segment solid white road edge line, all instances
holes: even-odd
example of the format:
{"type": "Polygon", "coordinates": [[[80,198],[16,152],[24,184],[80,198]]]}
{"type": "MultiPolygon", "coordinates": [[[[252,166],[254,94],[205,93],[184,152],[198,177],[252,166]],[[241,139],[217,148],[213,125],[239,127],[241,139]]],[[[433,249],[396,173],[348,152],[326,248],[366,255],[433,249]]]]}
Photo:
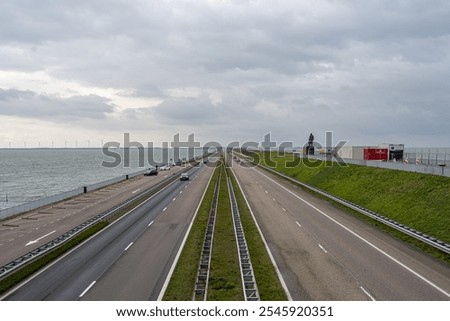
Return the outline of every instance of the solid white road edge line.
{"type": "Polygon", "coordinates": [[[414,275],[434,288],[446,296],[450,298],[450,294],[420,274],[399,261],[384,251],[344,225],[331,217],[327,214],[298,195],[291,191],[274,180],[258,170],[251,168],[283,189],[309,206],[341,227],[365,243],[374,249],[402,267],[414,275]]]}
{"type": "Polygon", "coordinates": [[[318,244],[318,245],[322,250],[324,253],[328,253],[325,249],[321,244],[318,244]]]}
{"type": "Polygon", "coordinates": [[[282,286],[289,301],[293,301],[293,299],[286,284],[273,256],[270,249],[257,221],[253,211],[243,190],[238,179],[234,172],[233,168],[230,168],[233,175],[242,193],[243,197],[250,212],[252,216],[254,222],[256,226],[262,240],[265,246],[267,252],[272,263],[274,267],[279,280],[282,286]]]}
{"type": "Polygon", "coordinates": [[[135,210],[154,198],[157,195],[163,191],[177,181],[174,182],[166,186],[150,197],[132,209],[127,212],[118,219],[114,221],[101,230],[91,236],[58,258],[54,261],[45,266],[34,274],[24,280],[1,296],[0,297],[0,302],[5,298],[13,293],[18,289],[25,285],[35,278],[66,257],[79,248],[87,243],[92,239],[96,237],[97,235],[106,231],[113,226],[118,222],[123,219],[131,212],[135,210]]]}
{"type": "Polygon", "coordinates": [[[214,171],[213,171],[206,186],[202,196],[193,217],[188,228],[178,251],[171,267],[162,288],[158,296],[157,301],[162,301],[164,295],[174,271],[186,242],[189,235],[190,231],[197,216],[200,207],[202,203],[207,190],[214,174],[214,171]]]}
{"type": "Polygon", "coordinates": [[[375,299],[364,287],[360,286],[360,288],[372,301],[376,301],[375,299]]]}

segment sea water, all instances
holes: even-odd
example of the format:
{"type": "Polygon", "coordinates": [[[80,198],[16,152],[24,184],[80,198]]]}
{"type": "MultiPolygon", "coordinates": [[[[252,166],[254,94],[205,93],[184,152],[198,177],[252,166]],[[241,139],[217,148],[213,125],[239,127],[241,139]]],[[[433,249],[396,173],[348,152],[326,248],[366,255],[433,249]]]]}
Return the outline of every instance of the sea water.
{"type": "MultiPolygon", "coordinates": [[[[177,156],[181,159],[191,157],[186,149],[179,149],[179,155],[172,149],[162,149],[158,148],[138,150],[134,148],[130,149],[113,149],[106,153],[100,148],[82,149],[56,149],[51,148],[47,149],[0,149],[0,209],[11,207],[78,188],[139,171],[172,159],[177,156]]],[[[193,156],[203,155],[203,149],[194,149],[193,156]]]]}

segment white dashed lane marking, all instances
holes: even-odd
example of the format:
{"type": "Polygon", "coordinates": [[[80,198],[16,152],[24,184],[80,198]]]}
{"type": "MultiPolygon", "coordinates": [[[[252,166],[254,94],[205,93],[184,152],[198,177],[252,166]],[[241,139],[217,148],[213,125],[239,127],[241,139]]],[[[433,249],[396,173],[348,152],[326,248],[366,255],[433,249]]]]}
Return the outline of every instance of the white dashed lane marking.
{"type": "Polygon", "coordinates": [[[123,250],[126,251],[133,245],[133,242],[132,242],[123,250]]]}
{"type": "Polygon", "coordinates": [[[79,297],[81,298],[82,297],[93,287],[96,282],[97,281],[93,281],[80,295],[79,297]]]}

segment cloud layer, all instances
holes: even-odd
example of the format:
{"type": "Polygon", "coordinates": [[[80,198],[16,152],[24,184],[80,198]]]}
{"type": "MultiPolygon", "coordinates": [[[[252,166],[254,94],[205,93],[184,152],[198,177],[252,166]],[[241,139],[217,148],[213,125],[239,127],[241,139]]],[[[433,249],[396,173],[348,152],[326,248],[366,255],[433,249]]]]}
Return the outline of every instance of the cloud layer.
{"type": "MultiPolygon", "coordinates": [[[[270,131],[276,140],[303,144],[311,131],[319,138],[327,131],[334,131],[336,139],[349,139],[351,144],[404,143],[411,146],[449,146],[450,58],[450,3],[443,1],[426,2],[416,1],[283,1],[276,4],[268,1],[76,1],[11,1],[0,3],[0,119],[31,119],[61,126],[61,141],[66,126],[79,129],[80,140],[95,136],[98,141],[130,132],[138,138],[157,141],[168,141],[179,131],[186,136],[194,131],[201,141],[215,140],[223,142],[253,140],[259,141],[270,131]]],[[[0,134],[0,148],[9,142],[30,139],[23,121],[18,121],[18,129],[0,134]]],[[[42,137],[36,137],[40,142],[47,136],[43,127],[42,137]]]]}

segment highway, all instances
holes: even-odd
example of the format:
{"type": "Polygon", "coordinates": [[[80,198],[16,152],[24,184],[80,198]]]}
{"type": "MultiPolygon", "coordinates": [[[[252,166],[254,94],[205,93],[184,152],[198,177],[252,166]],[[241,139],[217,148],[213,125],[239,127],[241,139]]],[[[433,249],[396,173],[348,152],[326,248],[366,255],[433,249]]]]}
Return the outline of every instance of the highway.
{"type": "Polygon", "coordinates": [[[156,300],[168,272],[213,171],[213,167],[203,166],[190,170],[191,180],[182,182],[178,180],[138,207],[49,266],[3,298],[7,300],[75,300],[83,299],[94,300],[156,300]]]}
{"type": "Polygon", "coordinates": [[[242,166],[233,161],[233,169],[255,216],[283,277],[294,300],[450,300],[450,266],[428,256],[360,219],[278,177],[258,168],[242,166]]]}
{"type": "Polygon", "coordinates": [[[0,222],[0,267],[19,257],[59,236],[91,218],[138,194],[162,181],[167,177],[173,175],[178,175],[183,168],[181,167],[172,167],[171,171],[162,171],[156,176],[140,176],[84,194],[47,206],[28,212],[0,222]]]}
{"type": "MultiPolygon", "coordinates": [[[[255,217],[293,300],[333,300],[450,300],[450,266],[433,258],[400,241],[362,220],[282,179],[259,168],[243,166],[233,162],[233,170],[255,217]]],[[[190,169],[190,181],[176,181],[84,243],[65,255],[2,298],[8,300],[156,300],[162,292],[163,285],[213,172],[213,167],[202,165],[198,168],[190,169]]],[[[136,185],[127,186],[125,195],[135,190],[136,185]]]]}

